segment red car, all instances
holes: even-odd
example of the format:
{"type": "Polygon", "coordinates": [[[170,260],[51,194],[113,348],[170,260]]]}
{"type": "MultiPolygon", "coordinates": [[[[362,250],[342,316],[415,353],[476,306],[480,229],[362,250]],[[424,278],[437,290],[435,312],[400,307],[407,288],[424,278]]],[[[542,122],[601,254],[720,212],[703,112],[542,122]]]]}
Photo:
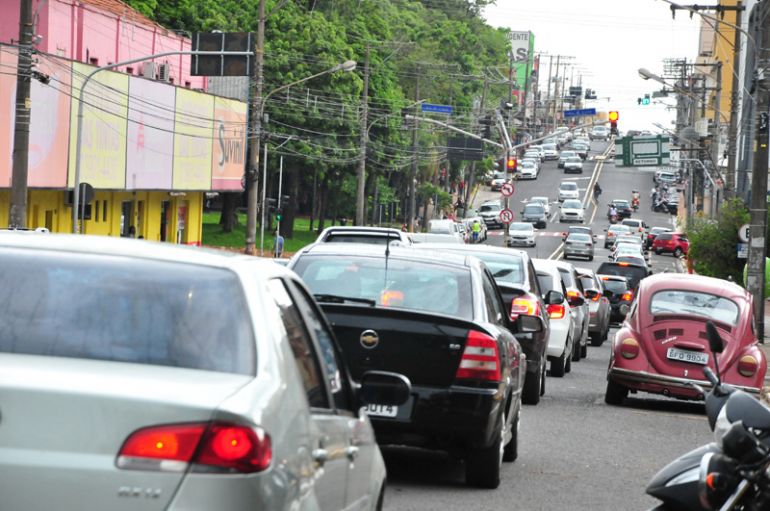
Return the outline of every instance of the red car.
{"type": "Polygon", "coordinates": [[[684,233],[670,232],[664,232],[656,236],[652,244],[652,248],[656,254],[667,253],[673,253],[676,257],[680,257],[683,254],[687,254],[689,247],[689,241],[684,233]]]}
{"type": "Polygon", "coordinates": [[[725,350],[716,356],[723,381],[747,392],[758,394],[766,371],[766,361],[763,353],[758,347],[752,324],[752,297],[747,291],[734,283],[709,277],[683,274],[661,274],[648,277],[640,282],[635,299],[622,326],[613,339],[605,400],[608,404],[619,405],[630,391],[655,393],[682,399],[701,399],[702,395],[688,384],[694,382],[707,389],[711,385],[703,375],[703,367],[715,368],[706,333],[706,322],[712,320],[725,344],[725,350]]]}

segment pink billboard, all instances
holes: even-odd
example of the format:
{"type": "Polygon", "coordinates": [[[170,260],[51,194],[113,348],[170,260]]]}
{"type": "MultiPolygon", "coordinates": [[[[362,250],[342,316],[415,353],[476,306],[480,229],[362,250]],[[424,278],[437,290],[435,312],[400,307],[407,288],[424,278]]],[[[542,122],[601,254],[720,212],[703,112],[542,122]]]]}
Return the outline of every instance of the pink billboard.
{"type": "Polygon", "coordinates": [[[11,180],[14,113],[16,82],[13,72],[16,67],[16,56],[13,50],[6,46],[0,46],[0,93],[0,188],[10,188],[11,180]]]}
{"type": "Polygon", "coordinates": [[[246,103],[218,97],[215,99],[214,116],[214,136],[212,170],[212,190],[227,191],[242,191],[242,179],[245,167],[247,114],[246,103]]]}
{"type": "Polygon", "coordinates": [[[164,83],[132,76],[129,82],[128,128],[126,180],[126,189],[146,189],[167,190],[171,188],[173,170],[175,87],[171,87],[164,83]]]}

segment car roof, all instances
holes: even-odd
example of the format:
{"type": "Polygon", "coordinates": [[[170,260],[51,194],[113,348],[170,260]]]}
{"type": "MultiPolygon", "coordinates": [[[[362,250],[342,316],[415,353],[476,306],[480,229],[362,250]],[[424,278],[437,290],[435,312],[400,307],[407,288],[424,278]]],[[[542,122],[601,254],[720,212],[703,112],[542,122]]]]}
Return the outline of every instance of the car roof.
{"type": "Polygon", "coordinates": [[[594,271],[594,270],[587,268],[579,267],[575,267],[576,272],[581,275],[585,275],[595,277],[596,275],[594,271]]]}
{"type": "Polygon", "coordinates": [[[730,297],[736,299],[748,300],[750,296],[746,290],[737,284],[726,280],[700,275],[695,275],[683,273],[667,273],[653,275],[643,280],[644,289],[651,293],[666,289],[687,290],[695,290],[711,294],[730,297]]]}
{"type": "Polygon", "coordinates": [[[467,253],[472,256],[472,253],[490,253],[502,255],[513,255],[529,257],[528,253],[522,250],[488,245],[476,244],[458,244],[436,243],[425,243],[412,248],[412,250],[421,250],[426,251],[431,249],[436,251],[436,257],[442,257],[442,251],[447,251],[467,253]]]}
{"type": "MultiPolygon", "coordinates": [[[[381,245],[375,245],[363,243],[314,243],[303,248],[295,257],[303,255],[351,255],[367,257],[385,257],[385,248],[381,245]]],[[[466,257],[450,254],[436,253],[410,246],[390,245],[389,250],[389,258],[436,264],[444,264],[450,266],[458,266],[469,267],[473,263],[466,257]]],[[[449,247],[454,245],[448,244],[441,244],[449,247]]]]}

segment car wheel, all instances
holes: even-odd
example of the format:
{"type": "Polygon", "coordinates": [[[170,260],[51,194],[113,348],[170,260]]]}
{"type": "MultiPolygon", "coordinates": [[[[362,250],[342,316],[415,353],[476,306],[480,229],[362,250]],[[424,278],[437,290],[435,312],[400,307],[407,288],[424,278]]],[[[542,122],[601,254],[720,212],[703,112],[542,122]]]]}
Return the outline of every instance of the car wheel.
{"type": "Polygon", "coordinates": [[[656,248],[654,251],[656,255],[661,255],[662,251],[660,248],[656,248]]]}
{"type": "Polygon", "coordinates": [[[542,375],[542,371],[538,371],[537,373],[527,372],[522,393],[522,403],[530,405],[536,405],[540,402],[541,389],[543,381],[542,375]]]}
{"type": "Polygon", "coordinates": [[[511,440],[505,446],[503,452],[503,462],[512,462],[516,460],[518,456],[518,435],[520,416],[520,411],[516,411],[516,415],[511,424],[511,440]]]}
{"type": "MultiPolygon", "coordinates": [[[[572,362],[572,358],[571,356],[566,354],[565,350],[565,356],[566,360],[565,367],[565,373],[570,373],[571,371],[572,362]]],[[[566,346],[565,349],[566,350],[566,346]]]]}
{"type": "Polygon", "coordinates": [[[495,489],[499,486],[501,469],[504,451],[502,431],[503,431],[502,416],[501,417],[501,424],[496,433],[491,445],[487,447],[473,450],[468,453],[466,460],[466,483],[474,486],[491,489],[495,489]]]}
{"type": "Polygon", "coordinates": [[[566,354],[566,347],[565,350],[560,357],[552,359],[550,366],[550,375],[553,377],[563,377],[566,371],[567,360],[569,357],[567,353],[566,354]]]}
{"type": "Polygon", "coordinates": [[[619,406],[627,396],[629,391],[628,388],[621,385],[615,382],[610,379],[608,379],[605,395],[605,403],[611,405],[619,406]]]}
{"type": "Polygon", "coordinates": [[[545,395],[546,387],[546,365],[545,360],[542,366],[541,380],[540,395],[541,397],[545,395]]]}
{"type": "Polygon", "coordinates": [[[379,493],[375,509],[377,511],[382,511],[384,503],[385,486],[384,482],[383,485],[379,493]]]}
{"type": "Polygon", "coordinates": [[[681,249],[682,248],[677,247],[674,252],[674,256],[678,258],[682,256],[683,252],[681,249]]]}
{"type": "Polygon", "coordinates": [[[588,353],[588,351],[587,347],[588,343],[586,341],[586,344],[581,345],[580,348],[580,357],[582,358],[586,358],[588,353]]]}
{"type": "Polygon", "coordinates": [[[589,256],[588,259],[589,261],[593,261],[594,256],[593,258],[593,256],[589,256]]]}
{"type": "Polygon", "coordinates": [[[579,339],[577,343],[573,343],[573,347],[571,360],[575,362],[579,362],[581,357],[580,356],[580,352],[579,339]]]}
{"type": "Polygon", "coordinates": [[[606,335],[602,332],[596,332],[595,334],[591,336],[591,345],[595,347],[598,347],[602,345],[604,341],[604,335],[606,335]]]}

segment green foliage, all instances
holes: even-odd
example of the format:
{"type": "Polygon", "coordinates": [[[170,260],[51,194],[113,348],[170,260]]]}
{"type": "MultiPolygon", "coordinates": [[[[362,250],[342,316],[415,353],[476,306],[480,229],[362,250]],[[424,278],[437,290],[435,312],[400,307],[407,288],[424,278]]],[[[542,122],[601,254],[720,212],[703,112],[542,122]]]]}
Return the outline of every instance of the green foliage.
{"type": "Polygon", "coordinates": [[[736,246],[739,241],[738,234],[739,227],[749,221],[749,213],[743,202],[737,198],[724,203],[715,222],[703,219],[696,219],[692,227],[686,231],[690,242],[688,258],[692,260],[695,271],[699,274],[725,279],[730,277],[737,282],[742,281],[742,275],[743,261],[737,258],[736,246]]]}

